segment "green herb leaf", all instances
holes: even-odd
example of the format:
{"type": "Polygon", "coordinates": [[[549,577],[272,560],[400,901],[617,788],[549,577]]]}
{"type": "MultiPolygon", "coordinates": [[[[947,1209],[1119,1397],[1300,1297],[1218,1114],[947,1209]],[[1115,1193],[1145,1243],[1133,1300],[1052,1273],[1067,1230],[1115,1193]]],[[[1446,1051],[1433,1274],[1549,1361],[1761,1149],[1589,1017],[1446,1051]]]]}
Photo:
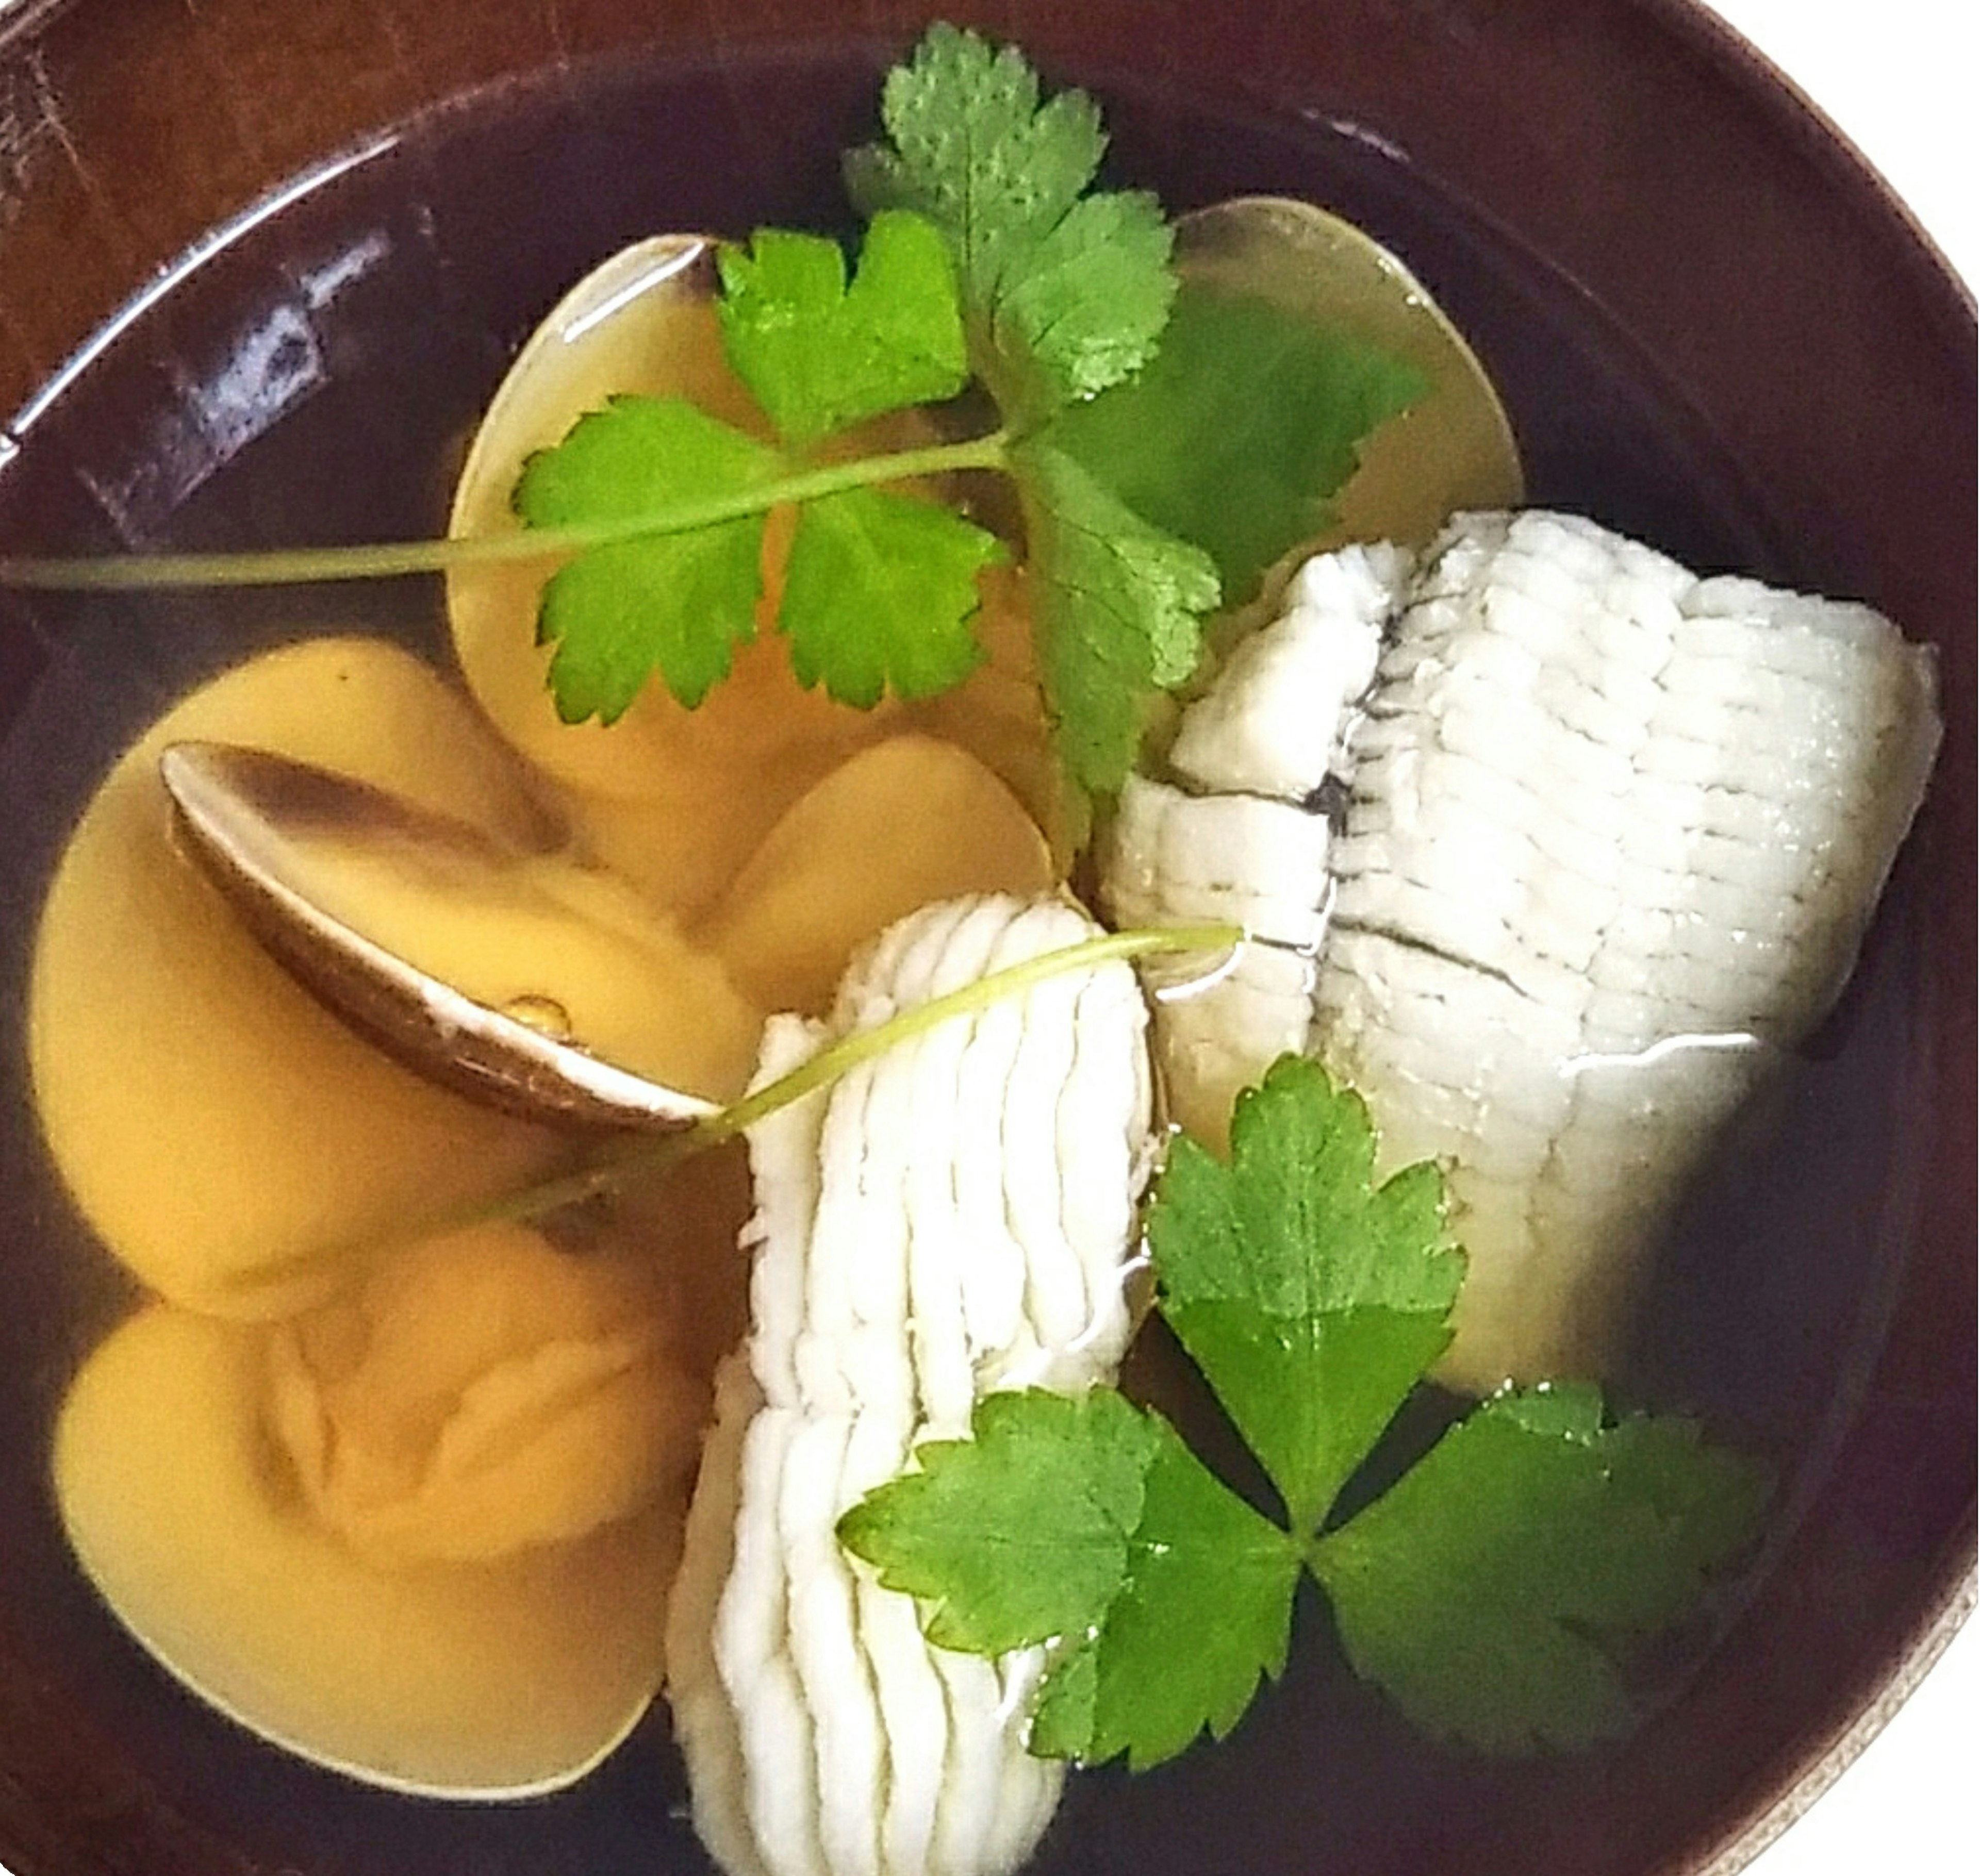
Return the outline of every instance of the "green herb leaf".
{"type": "Polygon", "coordinates": [[[1104,1389],[1075,1399],[1036,1390],[990,1394],[975,1409],[972,1439],[931,1442],[916,1449],[919,1469],[875,1491],[845,1514],[837,1528],[842,1543],[875,1567],[883,1585],[924,1599],[925,1631],[937,1645],[992,1655],[1064,1635],[1082,1635],[1101,1620],[1127,1576],[1128,1538],[1141,1522],[1145,1479],[1159,1443],[1152,1423],[1118,1393],[1104,1389]]]}
{"type": "Polygon", "coordinates": [[[1011,269],[988,309],[989,345],[995,362],[985,361],[985,377],[1014,421],[1093,396],[1119,384],[1148,361],[1168,318],[1176,287],[1168,267],[1174,236],[1156,198],[1144,191],[1108,192],[1083,198],[1038,242],[1022,271],[1011,269]]]}
{"type": "Polygon", "coordinates": [[[1428,381],[1417,368],[1347,334],[1330,333],[1265,300],[1185,281],[1154,358],[1135,379],[1058,415],[1048,435],[1149,523],[1198,543],[1214,556],[1229,594],[1247,596],[1267,566],[1329,526],[1331,499],[1354,473],[1364,438],[1427,393],[1428,381]]]}
{"type": "Polygon", "coordinates": [[[517,506],[537,526],[673,516],[673,531],[583,552],[547,588],[539,630],[560,643],[550,678],[563,715],[616,716],[656,667],[683,703],[697,703],[752,630],[761,519],[720,508],[719,497],[749,489],[799,506],[800,518],[779,618],[801,679],[849,702],[932,696],[960,682],[976,665],[975,575],[998,550],[973,524],[877,490],[929,457],[1008,471],[1019,483],[1035,569],[1039,662],[1063,766],[1090,793],[1118,789],[1137,751],[1148,702],[1194,672],[1203,616],[1220,598],[1214,562],[1202,550],[1144,520],[1072,457],[1046,443],[1012,443],[1052,411],[1118,384],[1151,358],[1174,295],[1170,231],[1151,196],[1089,192],[1105,144],[1092,101],[1074,91],[1041,102],[1038,78],[1019,54],[939,25],[885,82],[882,114],[889,141],[849,158],[848,178],[873,219],[852,281],[836,243],[769,229],[719,255],[726,353],[788,443],[802,448],[886,409],[955,394],[972,368],[998,404],[1004,428],[972,443],[793,472],[739,434],[704,419],[703,433],[666,439],[657,415],[578,432],[525,473],[517,506]],[[631,447],[643,430],[654,454],[631,447]]]}
{"type": "Polygon", "coordinates": [[[1034,578],[1035,625],[1043,686],[1065,765],[1075,782],[1094,793],[1117,790],[1135,758],[1144,725],[1144,706],[1153,691],[1179,684],[1194,670],[1201,650],[1201,617],[1218,603],[1219,585],[1213,562],[1199,548],[1144,523],[1070,457],[1041,442],[1014,449],[1012,462],[1024,500],[1034,578]]]}
{"type": "Polygon", "coordinates": [[[1517,1754],[1542,1745],[1573,1748],[1626,1732],[1635,1707],[1610,1652],[1620,1635],[1666,1627],[1696,1605],[1706,1573],[1752,1542],[1768,1490],[1763,1471],[1751,1462],[1705,1445],[1690,1422],[1637,1419],[1605,1427],[1600,1395],[1578,1386],[1497,1396],[1450,1432],[1385,1495],[1312,1548],[1312,1568],[1332,1598],[1341,1639],[1356,1670],[1383,1687],[1417,1725],[1492,1752],[1517,1754]]]}
{"type": "Polygon", "coordinates": [[[1167,1422],[1104,1389],[1075,1401],[1041,1393],[993,1396],[977,1409],[974,1438],[920,1448],[922,1470],[879,1489],[841,1520],[840,1536],[892,1586],[921,1597],[933,1640],[989,1655],[1044,1641],[1049,1655],[1032,1717],[1034,1753],[1145,1767],[1234,1726],[1262,1681],[1283,1672],[1298,1573],[1308,1566],[1330,1595],[1349,1659],[1424,1727],[1495,1752],[1582,1744],[1623,1731],[1636,1710],[1613,1653],[1626,1638],[1672,1627],[1696,1611],[1709,1576],[1752,1543],[1769,1489],[1763,1468],[1706,1443],[1689,1420],[1636,1417],[1610,1426],[1595,1389],[1547,1386],[1495,1396],[1458,1425],[1383,1496],[1324,1536],[1314,1526],[1442,1342],[1462,1257],[1444,1241],[1440,1177],[1420,1166],[1373,1187],[1374,1144],[1362,1104],[1306,1061],[1282,1058],[1234,1117],[1231,1167],[1179,1147],[1151,1208],[1160,1307],[1183,1334],[1296,1513],[1290,1533],[1253,1510],[1204,1468],[1167,1422]]]}
{"type": "Polygon", "coordinates": [[[848,287],[844,254],[836,242],[815,235],[759,229],[749,247],[723,247],[717,257],[724,291],[719,309],[726,358],[788,442],[803,446],[891,410],[954,397],[967,382],[968,365],[955,271],[942,234],[921,216],[892,210],[875,216],[867,231],[855,277],[848,287]]]}
{"type": "Polygon", "coordinates": [[[865,213],[904,207],[927,216],[946,236],[958,264],[973,363],[1011,423],[1019,427],[1050,409],[1118,382],[1152,356],[1174,295],[1171,234],[1154,199],[1144,194],[1087,195],[1106,144],[1095,105],[1082,91],[1066,91],[1041,104],[1038,77],[1015,48],[994,48],[975,33],[938,23],[885,81],[881,115],[889,142],[851,153],[845,164],[849,191],[865,213]]]}
{"type": "Polygon", "coordinates": [[[1448,1319],[1463,1279],[1463,1259],[1447,1238],[1441,1177],[1426,1163],[1374,1185],[1375,1138],[1365,1105],[1351,1091],[1336,1090],[1317,1063],[1287,1055],[1273,1064],[1261,1087],[1241,1092],[1233,1111],[1228,1167],[1186,1137],[1175,1141],[1151,1199],[1147,1225],[1163,1312],[1282,1495],[1296,1532],[1311,1532],[1449,1338],[1448,1319]]]}
{"type": "Polygon", "coordinates": [[[1238,1722],[1261,1676],[1284,1671],[1301,1549],[1208,1473],[1167,1423],[1105,1389],[1075,1400],[1040,1391],[992,1394],[975,1409],[971,1440],[932,1442],[917,1449],[919,1469],[879,1489],[846,1513],[837,1527],[842,1543],[875,1566],[884,1585],[922,1597],[925,1632],[939,1645],[991,1655],[1045,1641],[1053,1647],[1034,1717],[1032,1748],[1041,1755],[1101,1761],[1125,1753],[1137,1768],[1174,1755],[1206,1728],[1221,1738],[1238,1722]]]}
{"type": "Polygon", "coordinates": [[[982,567],[1005,557],[998,539],[943,506],[878,490],[856,490],[811,502],[801,509],[787,566],[778,626],[789,638],[794,670],[806,687],[822,682],[834,699],[862,707],[872,707],[886,689],[908,699],[936,695],[965,679],[985,655],[969,623],[981,606],[975,576],[982,567]]]}
{"type": "Polygon", "coordinates": [[[1125,1754],[1136,1771],[1175,1757],[1205,1731],[1221,1740],[1236,1726],[1264,1678],[1278,1678],[1287,1660],[1294,1593],[1301,1567],[1300,1546],[1210,1474],[1165,1420],[1147,1415],[1156,1446],[1145,1476],[1141,1515],[1131,1536],[1123,1581],[1093,1633],[1067,1631],[1076,1638],[1055,1653],[1035,1708],[1032,1751],[1097,1764],[1125,1754]]]}
{"type": "MultiPolygon", "coordinates": [[[[556,644],[548,676],[560,715],[566,721],[616,720],[656,669],[679,702],[693,708],[730,669],[734,646],[752,637],[759,586],[763,517],[752,515],[687,532],[653,536],[592,549],[560,569],[545,585],[538,640],[556,644]]],[[[527,461],[513,496],[515,509],[527,524],[544,527],[639,517],[689,498],[742,493],[773,480],[780,466],[774,452],[681,399],[620,397],[580,420],[561,443],[527,461]]]]}

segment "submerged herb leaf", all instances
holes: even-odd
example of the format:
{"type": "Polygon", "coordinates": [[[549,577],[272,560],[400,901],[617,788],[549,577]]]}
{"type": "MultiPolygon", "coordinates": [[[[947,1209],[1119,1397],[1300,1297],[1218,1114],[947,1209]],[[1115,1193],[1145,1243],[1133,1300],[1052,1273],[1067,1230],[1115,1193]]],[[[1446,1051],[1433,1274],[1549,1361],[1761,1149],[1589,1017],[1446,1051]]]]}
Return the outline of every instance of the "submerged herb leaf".
{"type": "Polygon", "coordinates": [[[804,446],[890,410],[954,397],[969,376],[955,276],[947,246],[935,226],[918,215],[896,210],[876,215],[867,230],[857,270],[849,287],[842,249],[829,238],[773,229],[759,229],[749,247],[724,247],[718,255],[723,294],[719,308],[726,357],[787,442],[804,446]]]}
{"type": "Polygon", "coordinates": [[[996,362],[985,374],[1002,406],[1017,422],[1088,398],[1120,384],[1147,362],[1168,317],[1175,287],[1168,267],[1174,236],[1156,198],[1144,191],[1093,194],[1078,201],[1037,244],[1022,271],[1012,271],[988,309],[989,343],[996,362]]]}
{"type": "MultiPolygon", "coordinates": [[[[760,513],[683,532],[653,535],[591,549],[556,571],[543,589],[538,640],[556,645],[548,675],[559,713],[567,722],[617,719],[656,670],[678,701],[692,709],[730,669],[734,647],[753,636],[764,521],[760,513]]],[[[540,527],[640,518],[685,500],[745,493],[773,479],[780,467],[776,453],[682,399],[620,396],[582,418],[560,444],[529,459],[513,495],[514,508],[527,524],[540,527]]]]}
{"type": "Polygon", "coordinates": [[[794,672],[807,688],[819,683],[838,701],[870,709],[887,691],[906,699],[934,696],[963,681],[985,656],[969,624],[980,607],[977,573],[1006,556],[998,539],[945,506],[885,490],[853,490],[809,503],[801,510],[786,569],[778,624],[789,639],[794,672]]]}
{"type": "Polygon", "coordinates": [[[1175,1141],[1150,1202],[1147,1226],[1163,1312],[1282,1495],[1296,1532],[1311,1532],[1450,1337],[1449,1317],[1463,1277],[1463,1260],[1447,1236],[1442,1180],[1432,1165],[1418,1164],[1375,1184],[1375,1139],[1365,1104],[1351,1091],[1336,1090],[1317,1063],[1289,1055],[1273,1064],[1261,1085],[1240,1094],[1234,1110],[1228,1167],[1186,1137],[1175,1141]]]}
{"type": "Polygon", "coordinates": [[[881,118],[889,141],[850,153],[845,164],[849,193],[865,214],[903,207],[928,217],[947,237],[958,266],[973,364],[1013,427],[1022,427],[1054,407],[1117,383],[1152,356],[1174,296],[1171,232],[1154,198],[1141,193],[1087,194],[1106,145],[1097,108],[1085,93],[1069,89],[1041,102],[1038,77],[1015,48],[994,48],[975,33],[938,23],[884,83],[881,118]]]}
{"type": "Polygon", "coordinates": [[[1155,357],[1135,379],[1059,414],[1050,428],[1051,441],[1075,457],[1149,523],[1198,543],[1215,557],[1226,590],[1235,599],[1250,594],[1265,569],[1292,549],[1317,537],[1331,523],[1331,500],[1353,475],[1364,439],[1427,394],[1429,383],[1420,370],[1373,345],[1261,300],[1198,283],[1184,283],[1155,357]]]}
{"type": "Polygon", "coordinates": [[[1373,1504],[1312,1547],[1312,1569],[1331,1597],[1343,1644],[1357,1672],[1383,1687],[1417,1725],[1493,1753],[1583,1745],[1626,1732],[1636,1708],[1613,1655],[1620,1638],[1668,1626],[1696,1606],[1706,1573],[1752,1543],[1768,1491],[1765,1473],[1752,1462],[1705,1444],[1689,1421],[1638,1418],[1606,1426],[1600,1394],[1590,1387],[1508,1392],[1485,1403],[1373,1504]]]}
{"type": "Polygon", "coordinates": [[[1214,566],[1202,550],[1144,523],[1072,458],[1041,443],[1013,451],[1013,465],[1025,502],[1036,611],[1034,623],[1044,692],[1065,766],[1078,784],[1095,793],[1117,790],[1132,764],[1142,735],[1145,702],[1154,691],[1178,685],[1194,672],[1201,650],[1201,617],[1216,606],[1220,590],[1214,566]]]}

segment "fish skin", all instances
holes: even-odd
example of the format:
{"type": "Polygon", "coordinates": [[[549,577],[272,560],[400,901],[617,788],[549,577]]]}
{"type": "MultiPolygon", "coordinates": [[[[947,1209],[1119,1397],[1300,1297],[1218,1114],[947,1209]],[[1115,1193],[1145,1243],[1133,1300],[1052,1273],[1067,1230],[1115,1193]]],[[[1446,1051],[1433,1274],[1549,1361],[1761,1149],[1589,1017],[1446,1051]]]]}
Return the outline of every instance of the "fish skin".
{"type": "MultiPolygon", "coordinates": [[[[703,1841],[732,1876],[1002,1876],[1028,1857],[1055,1810],[1065,1769],[1025,1750],[1028,1695],[1044,1666],[1039,1648],[992,1662],[935,1648],[922,1634],[914,1607],[839,1546],[835,1527],[845,1510],[906,1466],[916,1443],[965,1432],[975,1400],[993,1386],[1042,1385],[1077,1390],[1111,1379],[1130,1331],[1125,1286],[1138,1241],[1137,1202],[1154,1154],[1147,1010],[1132,967],[1118,961],[1054,978],[903,1044],[749,1130],[758,1209],[744,1235],[753,1252],[752,1335],[724,1368],[669,1624],[669,1692],[703,1841]]],[[[884,933],[849,971],[827,1024],[772,1018],[756,1079],[761,1086],[841,1035],[1007,966],[1095,935],[1101,928],[1069,901],[988,896],[925,908],[884,933]]]]}
{"type": "MultiPolygon", "coordinates": [[[[1257,670],[1345,668],[1346,652],[1236,653],[1182,720],[1164,778],[1131,782],[1103,858],[1102,890],[1116,918],[1180,923],[1202,914],[1208,875],[1228,908],[1273,900],[1251,921],[1274,988],[1249,992],[1244,963],[1202,997],[1158,1004],[1157,1044],[1172,1111],[1214,1137],[1236,1087],[1261,1075],[1306,1006],[1304,1046],[1364,1094],[1382,1133],[1384,1168],[1428,1157],[1444,1164],[1470,1270],[1441,1380],[1484,1393],[1503,1380],[1601,1373],[1613,1357],[1649,1247],[1707,1140],[1840,994],[1876,898],[1921,798],[1939,737],[1932,659],[1867,606],[1786,593],[1740,576],[1696,577],[1667,556],[1578,516],[1539,511],[1457,516],[1419,561],[1394,563],[1386,599],[1362,562],[1332,578],[1311,562],[1291,586],[1384,605],[1374,685],[1344,699],[1327,683],[1297,701],[1256,702],[1257,670]],[[1311,872],[1248,865],[1259,841],[1194,850],[1194,830],[1254,809],[1222,779],[1261,772],[1247,736],[1267,745],[1304,712],[1311,759],[1322,760],[1347,800],[1318,892],[1311,872]],[[1288,942],[1319,905],[1325,928],[1316,943],[1288,942]]],[[[1365,636],[1366,610],[1302,609],[1295,599],[1258,637],[1365,636]]],[[[1308,772],[1281,758],[1277,812],[1319,813],[1308,772]]]]}

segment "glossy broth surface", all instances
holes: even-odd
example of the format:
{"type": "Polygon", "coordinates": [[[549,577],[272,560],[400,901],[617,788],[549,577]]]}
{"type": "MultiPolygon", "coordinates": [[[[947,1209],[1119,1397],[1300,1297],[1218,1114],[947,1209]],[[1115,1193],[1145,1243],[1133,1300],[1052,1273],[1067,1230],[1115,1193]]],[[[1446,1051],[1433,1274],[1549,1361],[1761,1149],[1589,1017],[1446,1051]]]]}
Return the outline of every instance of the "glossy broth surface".
{"type": "MultiPolygon", "coordinates": [[[[238,225],[141,307],[40,407],[0,476],[0,540],[36,551],[344,541],[440,533],[467,438],[514,349],[572,281],[619,245],[657,230],[841,224],[836,153],[869,133],[875,56],[833,46],[742,64],[584,68],[556,83],[479,93],[328,167],[238,225]]],[[[1783,1466],[1783,1526],[1813,1487],[1875,1345],[1902,1226],[1889,1215],[1896,1117],[1909,1082],[1916,945],[1900,880],[1854,988],[1794,1081],[1706,1180],[1666,1257],[1626,1386],[1663,1407],[1694,1407],[1783,1466]]],[[[1252,191],[1304,194],[1360,223],[1394,247],[1467,333],[1500,383],[1525,453],[1532,501],[1576,508],[1699,566],[1832,586],[1851,572],[1779,533],[1768,509],[1643,357],[1583,297],[1370,143],[1325,126],[1209,120],[1175,99],[1101,80],[1118,178],[1156,188],[1175,211],[1252,191]]],[[[39,666],[0,743],[1,1041],[7,1102],[0,1193],[13,1299],[0,1318],[0,1443],[44,1456],[55,1406],[80,1356],[128,1305],[129,1293],[73,1213],[36,1141],[18,1030],[35,915],[65,834],[116,753],[185,689],[251,652],[304,634],[385,633],[441,666],[448,652],[437,581],[355,589],[32,600],[27,659],[39,666]]],[[[1635,1748],[1508,1768],[1440,1751],[1418,1738],[1341,1668],[1314,1605],[1302,1620],[1287,1682],[1261,1699],[1237,1739],[1146,1778],[1078,1778],[1035,1867],[1041,1873],[1333,1868],[1370,1876],[1436,1868],[1450,1818],[1510,1876],[1646,1867],[1656,1828],[1657,1723],[1635,1748]],[[1636,1778],[1645,1838],[1591,1835],[1583,1819],[1615,1817],[1636,1778]]],[[[663,1712],[579,1788],[517,1810],[453,1809],[365,1791],[277,1756],[195,1705],[136,1654],[72,1568],[36,1466],[9,1466],[0,1507],[19,1621],[171,1803],[272,1868],[388,1876],[418,1868],[493,1876],[702,1869],[663,1712]]]]}

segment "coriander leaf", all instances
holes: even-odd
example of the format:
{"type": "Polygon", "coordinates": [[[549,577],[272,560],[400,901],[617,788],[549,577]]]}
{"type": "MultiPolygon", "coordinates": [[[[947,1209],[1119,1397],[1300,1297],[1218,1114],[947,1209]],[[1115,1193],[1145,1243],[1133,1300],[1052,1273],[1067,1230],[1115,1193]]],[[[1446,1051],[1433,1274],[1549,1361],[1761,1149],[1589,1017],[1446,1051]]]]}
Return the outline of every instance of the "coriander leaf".
{"type": "Polygon", "coordinates": [[[1082,91],[1064,91],[1041,105],[1038,77],[1015,48],[994,49],[975,33],[937,23],[885,82],[881,113],[888,142],[852,152],[845,165],[849,192],[864,213],[903,207],[924,214],[942,231],[957,261],[973,363],[1012,424],[1117,381],[1152,354],[1174,295],[1170,234],[1151,198],[1141,195],[1085,197],[1106,146],[1096,106],[1082,91]]]}
{"type": "Polygon", "coordinates": [[[1375,1139],[1365,1104],[1351,1091],[1335,1088],[1318,1064],[1289,1054],[1274,1063],[1261,1086],[1241,1092],[1234,1109],[1228,1167],[1186,1137],[1176,1140],[1151,1200],[1147,1227],[1162,1310],[1281,1493],[1296,1531],[1310,1532],[1450,1337],[1448,1319],[1463,1277],[1463,1256],[1448,1241],[1441,1177],[1434,1166],[1420,1164],[1374,1184],[1375,1139]]]}
{"type": "Polygon", "coordinates": [[[1145,1476],[1142,1511],[1129,1540],[1124,1581],[1093,1635],[1055,1653],[1040,1692],[1030,1745],[1036,1754],[1099,1763],[1125,1753],[1132,1769],[1141,1770],[1180,1754],[1205,1729],[1219,1740],[1228,1735],[1250,1703],[1261,1675],[1276,1678],[1284,1671],[1301,1556],[1297,1545],[1211,1475],[1165,1420],[1147,1416],[1158,1443],[1145,1476]]]}
{"type": "Polygon", "coordinates": [[[981,606],[975,575],[1005,554],[997,538],[945,507],[885,491],[863,488],[813,500],[801,508],[788,561],[778,623],[790,640],[793,669],[806,688],[822,682],[832,698],[864,708],[877,704],[885,689],[909,699],[935,695],[962,682],[985,656],[968,624],[981,606]]]}
{"type": "Polygon", "coordinates": [[[843,1515],[837,1529],[842,1543],[875,1568],[884,1585],[922,1599],[926,1632],[937,1645],[991,1655],[1064,1635],[1082,1635],[1099,1621],[1127,1577],[1129,1536],[1142,1519],[1144,1479],[1160,1443],[1154,1425],[1117,1393],[1103,1389],[1075,1399],[1038,1390],[989,1394],[975,1408],[972,1439],[931,1442],[916,1449],[919,1468],[872,1492],[843,1515]]]}
{"type": "Polygon", "coordinates": [[[724,245],[717,257],[724,291],[719,308],[726,357],[787,441],[802,446],[891,410],[954,397],[967,382],[968,365],[955,271],[945,240],[933,224],[912,213],[893,210],[875,216],[867,231],[856,274],[848,287],[844,254],[836,241],[773,229],[758,230],[749,248],[724,245]]]}
{"type": "Polygon", "coordinates": [[[1201,544],[1215,557],[1228,593],[1247,596],[1269,565],[1327,528],[1331,498],[1354,474],[1362,440],[1427,394],[1429,382],[1420,369],[1366,342],[1258,298],[1185,279],[1154,358],[1135,379],[1057,416],[1048,435],[1151,524],[1201,544]]]}
{"type": "MultiPolygon", "coordinates": [[[[656,669],[679,702],[692,709],[730,669],[733,646],[752,638],[759,589],[763,519],[759,514],[683,532],[649,536],[584,551],[546,583],[539,622],[539,642],[556,645],[548,674],[560,716],[571,722],[595,716],[609,723],[622,715],[656,669]]],[[[636,519],[681,501],[744,492],[772,480],[780,467],[776,453],[680,399],[620,396],[580,419],[561,443],[528,459],[512,499],[518,515],[533,527],[636,519]]]]}
{"type": "Polygon", "coordinates": [[[1626,1732],[1636,1714],[1610,1650],[1623,1635],[1666,1627],[1695,1605],[1706,1571],[1729,1560],[1754,1539],[1768,1486],[1754,1463],[1705,1444],[1689,1422],[1638,1419],[1605,1427],[1599,1394],[1577,1386],[1496,1396],[1456,1427],[1380,1499],[1311,1547],[1311,1566],[1332,1599],[1341,1639],[1357,1670],[1384,1688],[1416,1724],[1494,1753],[1582,1745],[1626,1732]]]}
{"type": "Polygon", "coordinates": [[[1013,449],[1011,462],[1024,502],[1035,594],[1035,617],[1041,682],[1062,760],[1077,783],[1095,793],[1118,790],[1138,753],[1145,702],[1152,691],[1180,683],[1194,671],[1201,649],[1201,616],[1217,606],[1220,590],[1214,564],[1200,549],[1144,523],[1067,454],[1036,442],[1013,449]]]}

